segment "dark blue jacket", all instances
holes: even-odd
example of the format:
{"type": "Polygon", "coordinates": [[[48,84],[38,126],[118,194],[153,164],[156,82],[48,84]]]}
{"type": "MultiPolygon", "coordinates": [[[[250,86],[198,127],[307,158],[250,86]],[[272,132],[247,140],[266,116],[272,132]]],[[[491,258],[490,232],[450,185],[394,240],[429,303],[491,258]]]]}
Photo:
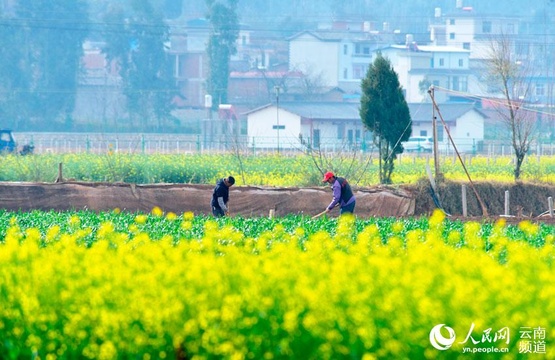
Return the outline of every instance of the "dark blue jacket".
{"type": "Polygon", "coordinates": [[[211,202],[211,206],[218,208],[220,208],[220,205],[218,203],[218,197],[222,197],[225,205],[227,203],[229,199],[229,188],[225,185],[224,180],[223,178],[219,180],[218,181],[215,188],[214,189],[211,202]]]}

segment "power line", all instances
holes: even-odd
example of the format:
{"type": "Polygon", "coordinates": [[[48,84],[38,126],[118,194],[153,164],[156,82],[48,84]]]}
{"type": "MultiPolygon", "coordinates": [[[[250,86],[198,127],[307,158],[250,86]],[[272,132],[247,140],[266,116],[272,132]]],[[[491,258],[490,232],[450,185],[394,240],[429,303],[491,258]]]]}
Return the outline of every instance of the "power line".
{"type": "MultiPolygon", "coordinates": [[[[486,100],[490,103],[494,104],[501,107],[507,107],[508,105],[504,100],[490,97],[483,95],[472,94],[453,90],[434,85],[434,89],[442,91],[446,93],[456,94],[459,97],[468,99],[481,101],[486,100]]],[[[555,113],[547,112],[537,108],[533,107],[526,106],[526,102],[519,101],[518,99],[519,108],[533,113],[554,117],[555,117],[555,113]]],[[[517,102],[517,100],[513,101],[517,102]]]]}

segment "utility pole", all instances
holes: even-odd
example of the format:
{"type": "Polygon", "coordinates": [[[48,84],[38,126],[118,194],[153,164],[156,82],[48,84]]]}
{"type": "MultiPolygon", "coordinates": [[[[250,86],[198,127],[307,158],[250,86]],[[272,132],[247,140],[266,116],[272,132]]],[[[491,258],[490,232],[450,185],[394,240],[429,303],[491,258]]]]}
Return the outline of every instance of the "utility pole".
{"type": "MultiPolygon", "coordinates": [[[[453,148],[469,180],[471,186],[475,194],[477,199],[481,206],[483,215],[488,216],[487,209],[471,179],[470,175],[461,157],[460,153],[459,153],[448,128],[441,114],[441,112],[435,100],[433,92],[433,86],[428,90],[428,94],[430,94],[433,106],[439,117],[441,121],[447,136],[450,142],[453,146],[453,148]]],[[[436,140],[434,136],[434,146],[437,150],[436,144],[436,140]]],[[[434,122],[436,119],[434,111],[434,122]]],[[[436,172],[436,179],[438,174],[436,172]]]]}
{"type": "Polygon", "coordinates": [[[204,147],[205,149],[209,147],[209,143],[208,141],[210,138],[210,145],[212,141],[212,133],[213,129],[212,124],[212,97],[210,94],[206,94],[205,97],[205,103],[204,105],[207,111],[207,119],[203,122],[204,124],[203,128],[204,140],[204,147]]]}
{"type": "Polygon", "coordinates": [[[437,132],[437,119],[435,111],[434,85],[431,85],[428,91],[432,100],[432,127],[433,147],[434,165],[435,175],[435,179],[436,183],[441,180],[441,176],[440,169],[438,149],[437,132]]]}
{"type": "Polygon", "coordinates": [[[280,152],[280,132],[279,113],[279,96],[281,88],[278,86],[274,86],[275,93],[276,97],[276,105],[277,113],[276,111],[277,127],[276,125],[277,133],[277,149],[278,155],[280,152]]]}

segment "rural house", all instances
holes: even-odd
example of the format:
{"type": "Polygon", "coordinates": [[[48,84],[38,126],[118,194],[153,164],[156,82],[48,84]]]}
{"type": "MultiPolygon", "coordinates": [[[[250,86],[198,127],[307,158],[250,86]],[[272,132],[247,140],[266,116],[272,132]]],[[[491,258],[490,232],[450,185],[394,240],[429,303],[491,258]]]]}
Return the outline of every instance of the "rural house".
{"type": "Polygon", "coordinates": [[[441,151],[453,152],[453,147],[445,130],[446,126],[459,152],[481,151],[484,140],[484,128],[486,120],[488,116],[472,103],[448,103],[438,104],[439,112],[433,109],[432,103],[410,103],[409,106],[412,122],[412,136],[433,136],[433,129],[432,120],[434,115],[437,120],[437,140],[441,151]],[[442,118],[445,123],[443,125],[442,118]]]}
{"type": "Polygon", "coordinates": [[[247,119],[247,131],[250,147],[262,149],[297,149],[309,146],[329,150],[336,150],[346,146],[350,148],[363,148],[365,143],[369,142],[371,138],[365,129],[360,119],[359,112],[359,103],[337,102],[333,103],[327,102],[286,102],[278,104],[269,104],[246,113],[247,119]]]}
{"type": "MultiPolygon", "coordinates": [[[[247,120],[247,131],[249,147],[261,149],[297,149],[308,146],[317,147],[326,150],[336,150],[344,147],[360,149],[370,148],[372,140],[371,133],[365,129],[360,118],[359,111],[360,104],[356,102],[328,102],[288,103],[269,104],[245,113],[247,120]]],[[[448,151],[453,149],[441,121],[443,119],[459,151],[468,152],[479,149],[483,145],[484,135],[484,126],[487,116],[471,103],[439,104],[440,114],[435,113],[438,121],[438,139],[441,150],[448,151]]],[[[432,136],[432,103],[414,103],[408,104],[413,123],[412,130],[412,136],[432,136]]]]}

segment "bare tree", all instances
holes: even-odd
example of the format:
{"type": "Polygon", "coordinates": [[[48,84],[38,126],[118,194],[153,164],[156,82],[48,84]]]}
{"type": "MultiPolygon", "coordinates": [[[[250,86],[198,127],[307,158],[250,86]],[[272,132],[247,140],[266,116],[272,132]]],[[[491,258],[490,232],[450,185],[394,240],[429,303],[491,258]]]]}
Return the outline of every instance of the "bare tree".
{"type": "Polygon", "coordinates": [[[301,141],[301,145],[304,146],[307,154],[311,159],[315,169],[319,174],[320,178],[328,171],[332,171],[337,174],[349,178],[352,184],[358,184],[366,173],[372,162],[373,149],[371,148],[369,152],[363,153],[357,146],[344,142],[340,148],[333,153],[327,153],[318,146],[314,147],[301,141]]]}
{"type": "Polygon", "coordinates": [[[247,143],[246,137],[241,135],[241,126],[237,117],[233,114],[228,114],[227,118],[223,119],[224,123],[222,129],[222,137],[220,141],[224,143],[227,151],[232,153],[237,162],[237,166],[238,172],[241,177],[243,184],[247,185],[245,174],[246,172],[243,159],[247,156],[249,151],[247,143]]]}
{"type": "Polygon", "coordinates": [[[494,102],[494,106],[503,123],[507,128],[515,154],[514,181],[519,180],[523,162],[537,133],[536,120],[533,112],[525,109],[526,101],[531,90],[532,69],[529,63],[523,59],[519,59],[516,54],[514,39],[506,34],[501,34],[490,39],[489,48],[486,49],[485,68],[488,85],[503,95],[498,102],[494,102]]]}
{"type": "Polygon", "coordinates": [[[322,71],[317,71],[312,64],[305,63],[294,68],[293,71],[300,72],[302,75],[298,82],[292,85],[296,87],[298,92],[308,98],[316,96],[320,94],[325,90],[326,86],[325,87],[324,72],[322,71]]]}

